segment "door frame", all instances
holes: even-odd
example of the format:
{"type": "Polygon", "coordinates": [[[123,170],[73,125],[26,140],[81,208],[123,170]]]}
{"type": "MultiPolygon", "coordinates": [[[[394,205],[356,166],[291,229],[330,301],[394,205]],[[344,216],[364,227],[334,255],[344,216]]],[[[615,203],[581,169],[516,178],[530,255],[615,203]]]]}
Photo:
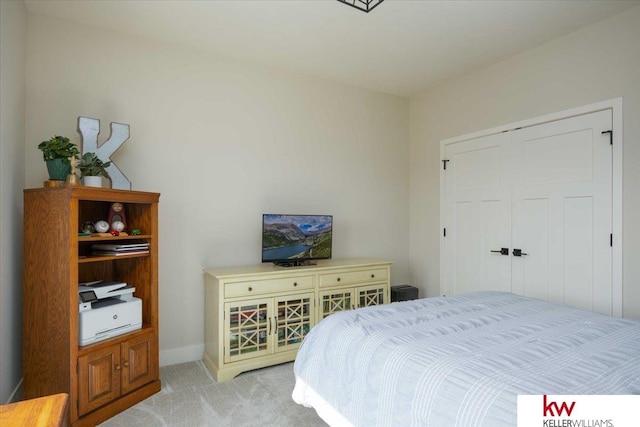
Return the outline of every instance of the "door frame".
{"type": "Polygon", "coordinates": [[[444,230],[447,226],[445,215],[445,174],[443,162],[447,145],[495,134],[565,119],[586,114],[610,109],[612,113],[612,230],[613,237],[612,252],[612,314],[617,317],[622,317],[623,289],[623,281],[622,256],[623,244],[622,221],[623,175],[622,171],[623,163],[623,98],[619,97],[600,102],[586,105],[541,116],[455,137],[445,139],[440,141],[440,157],[439,161],[440,179],[440,290],[441,295],[446,296],[444,278],[445,264],[444,249],[445,241],[444,230]]]}

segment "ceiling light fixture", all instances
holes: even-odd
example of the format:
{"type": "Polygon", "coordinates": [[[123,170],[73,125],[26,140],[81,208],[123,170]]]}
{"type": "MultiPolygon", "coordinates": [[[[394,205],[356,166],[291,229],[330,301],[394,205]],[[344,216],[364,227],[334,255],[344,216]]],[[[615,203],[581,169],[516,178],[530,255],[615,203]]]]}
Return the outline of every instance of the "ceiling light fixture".
{"type": "Polygon", "coordinates": [[[340,2],[348,5],[367,13],[371,11],[385,0],[337,0],[340,2]]]}

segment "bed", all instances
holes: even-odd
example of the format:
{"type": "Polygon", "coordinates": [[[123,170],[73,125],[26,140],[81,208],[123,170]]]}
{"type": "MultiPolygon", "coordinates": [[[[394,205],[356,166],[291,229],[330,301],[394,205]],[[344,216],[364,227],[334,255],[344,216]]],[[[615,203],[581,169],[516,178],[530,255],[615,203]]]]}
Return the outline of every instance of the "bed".
{"type": "Polygon", "coordinates": [[[569,394],[640,394],[640,321],[610,317],[505,292],[476,292],[460,296],[431,298],[389,304],[333,314],[316,325],[306,337],[298,352],[294,366],[296,382],[292,397],[298,403],[315,409],[328,424],[337,426],[516,426],[516,395],[569,394]]]}

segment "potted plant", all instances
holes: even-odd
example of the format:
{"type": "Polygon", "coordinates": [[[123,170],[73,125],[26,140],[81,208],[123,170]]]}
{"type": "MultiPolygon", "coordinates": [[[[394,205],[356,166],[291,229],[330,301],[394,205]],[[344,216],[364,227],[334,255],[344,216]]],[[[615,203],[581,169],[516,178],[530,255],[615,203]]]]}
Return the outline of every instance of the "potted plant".
{"type": "Polygon", "coordinates": [[[102,177],[109,178],[109,173],[105,170],[110,166],[111,162],[103,162],[94,152],[87,152],[82,156],[78,165],[78,169],[80,170],[83,181],[85,186],[102,187],[102,177]]]}
{"type": "Polygon", "coordinates": [[[75,143],[70,142],[69,138],[63,136],[55,135],[48,140],[42,142],[37,146],[43,153],[43,159],[45,160],[50,180],[60,180],[64,181],[71,172],[71,167],[70,158],[78,156],[79,152],[75,143]]]}

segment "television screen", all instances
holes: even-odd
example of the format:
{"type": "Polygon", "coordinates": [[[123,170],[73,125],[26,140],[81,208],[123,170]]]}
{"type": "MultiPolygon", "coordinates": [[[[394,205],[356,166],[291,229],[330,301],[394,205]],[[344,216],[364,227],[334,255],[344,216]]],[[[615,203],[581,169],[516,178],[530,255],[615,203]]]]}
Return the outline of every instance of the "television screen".
{"type": "Polygon", "coordinates": [[[331,258],[332,244],[332,215],[299,215],[263,214],[262,250],[262,262],[270,262],[288,264],[296,264],[306,261],[331,258]]]}

